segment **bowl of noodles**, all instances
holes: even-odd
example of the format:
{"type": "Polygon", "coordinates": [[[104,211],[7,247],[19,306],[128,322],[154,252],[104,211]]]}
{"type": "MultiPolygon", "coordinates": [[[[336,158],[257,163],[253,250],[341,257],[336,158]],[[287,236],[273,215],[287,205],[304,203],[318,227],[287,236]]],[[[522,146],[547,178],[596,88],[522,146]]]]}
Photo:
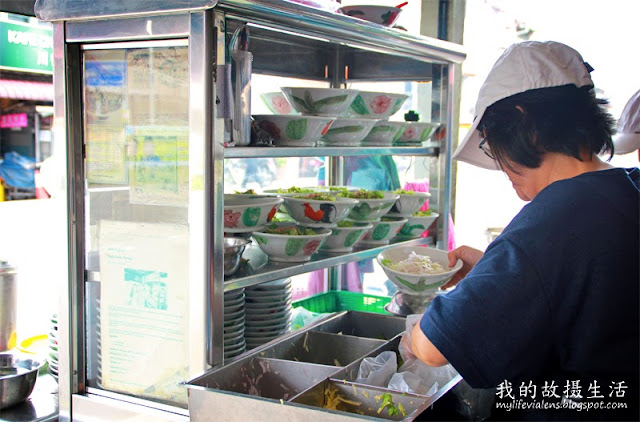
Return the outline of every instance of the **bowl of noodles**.
{"type": "Polygon", "coordinates": [[[377,257],[377,261],[391,281],[397,286],[400,291],[413,295],[419,295],[423,296],[435,294],[442,285],[449,281],[462,266],[462,261],[458,260],[453,267],[449,267],[447,252],[438,249],[421,246],[399,246],[381,252],[377,257]]]}

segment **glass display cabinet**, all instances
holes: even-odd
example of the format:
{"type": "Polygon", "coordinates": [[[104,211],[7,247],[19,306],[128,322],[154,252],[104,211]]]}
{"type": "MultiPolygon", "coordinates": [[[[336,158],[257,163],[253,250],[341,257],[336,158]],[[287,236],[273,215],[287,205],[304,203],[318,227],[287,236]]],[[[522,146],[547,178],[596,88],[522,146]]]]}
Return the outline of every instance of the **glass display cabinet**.
{"type": "MultiPolygon", "coordinates": [[[[109,2],[86,0],[36,0],[36,15],[54,25],[55,136],[66,141],[68,216],[69,282],[64,288],[59,316],[59,354],[60,419],[100,418],[110,420],[136,414],[153,415],[154,420],[187,420],[190,412],[186,381],[229,363],[224,357],[224,293],[318,270],[326,271],[330,289],[344,286],[339,267],[370,259],[398,242],[337,254],[320,253],[304,264],[274,264],[253,245],[246,250],[247,267],[227,279],[223,273],[224,195],[234,161],[268,158],[283,163],[290,159],[315,158],[322,163],[326,185],[346,185],[345,162],[351,158],[383,156],[411,158],[411,177],[429,180],[431,207],[441,215],[429,237],[403,241],[410,246],[430,242],[446,250],[451,204],[451,153],[454,109],[459,101],[454,95],[454,66],[466,58],[460,46],[284,0],[192,0],[109,2]],[[251,36],[247,48],[253,55],[253,110],[259,109],[255,95],[288,85],[394,90],[410,95],[399,116],[409,109],[420,111],[425,120],[441,124],[436,137],[417,146],[299,147],[230,146],[228,119],[232,35],[245,23],[251,36]]],[[[297,183],[302,173],[279,183],[297,183]]]]}

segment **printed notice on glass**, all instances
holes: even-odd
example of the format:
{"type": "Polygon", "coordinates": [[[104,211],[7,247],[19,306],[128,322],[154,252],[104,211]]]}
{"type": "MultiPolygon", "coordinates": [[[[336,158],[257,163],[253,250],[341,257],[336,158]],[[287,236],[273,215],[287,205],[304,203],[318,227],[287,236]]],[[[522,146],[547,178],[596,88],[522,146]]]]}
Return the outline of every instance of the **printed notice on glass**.
{"type": "Polygon", "coordinates": [[[145,397],[161,399],[180,404],[187,404],[187,388],[179,384],[189,378],[189,364],[188,237],[188,226],[176,225],[110,221],[102,220],[99,227],[101,297],[100,302],[100,364],[103,388],[145,397]]]}

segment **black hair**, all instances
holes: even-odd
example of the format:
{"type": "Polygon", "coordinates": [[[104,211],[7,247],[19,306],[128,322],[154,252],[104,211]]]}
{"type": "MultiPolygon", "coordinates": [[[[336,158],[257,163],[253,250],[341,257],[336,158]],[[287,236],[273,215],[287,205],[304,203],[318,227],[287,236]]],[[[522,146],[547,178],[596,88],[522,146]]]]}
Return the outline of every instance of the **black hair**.
{"type": "Polygon", "coordinates": [[[501,167],[514,170],[509,163],[515,163],[530,168],[539,168],[544,152],[554,152],[573,157],[581,161],[585,153],[594,154],[610,152],[609,161],[613,155],[613,145],[612,136],[615,132],[615,120],[605,108],[608,100],[596,98],[593,88],[589,87],[578,88],[574,84],[555,87],[529,90],[500,100],[488,107],[477,127],[487,141],[493,156],[501,167]]]}

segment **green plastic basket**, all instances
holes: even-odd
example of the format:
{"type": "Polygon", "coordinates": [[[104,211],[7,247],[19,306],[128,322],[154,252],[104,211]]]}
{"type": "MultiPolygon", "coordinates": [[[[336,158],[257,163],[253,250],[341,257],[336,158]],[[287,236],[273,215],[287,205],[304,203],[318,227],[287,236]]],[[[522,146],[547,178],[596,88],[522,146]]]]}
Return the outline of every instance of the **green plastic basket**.
{"type": "Polygon", "coordinates": [[[326,293],[315,295],[308,298],[292,302],[292,307],[303,307],[308,310],[317,313],[325,313],[349,310],[385,314],[390,314],[384,308],[390,301],[391,297],[385,297],[363,294],[363,293],[344,291],[331,291],[326,293]]]}

